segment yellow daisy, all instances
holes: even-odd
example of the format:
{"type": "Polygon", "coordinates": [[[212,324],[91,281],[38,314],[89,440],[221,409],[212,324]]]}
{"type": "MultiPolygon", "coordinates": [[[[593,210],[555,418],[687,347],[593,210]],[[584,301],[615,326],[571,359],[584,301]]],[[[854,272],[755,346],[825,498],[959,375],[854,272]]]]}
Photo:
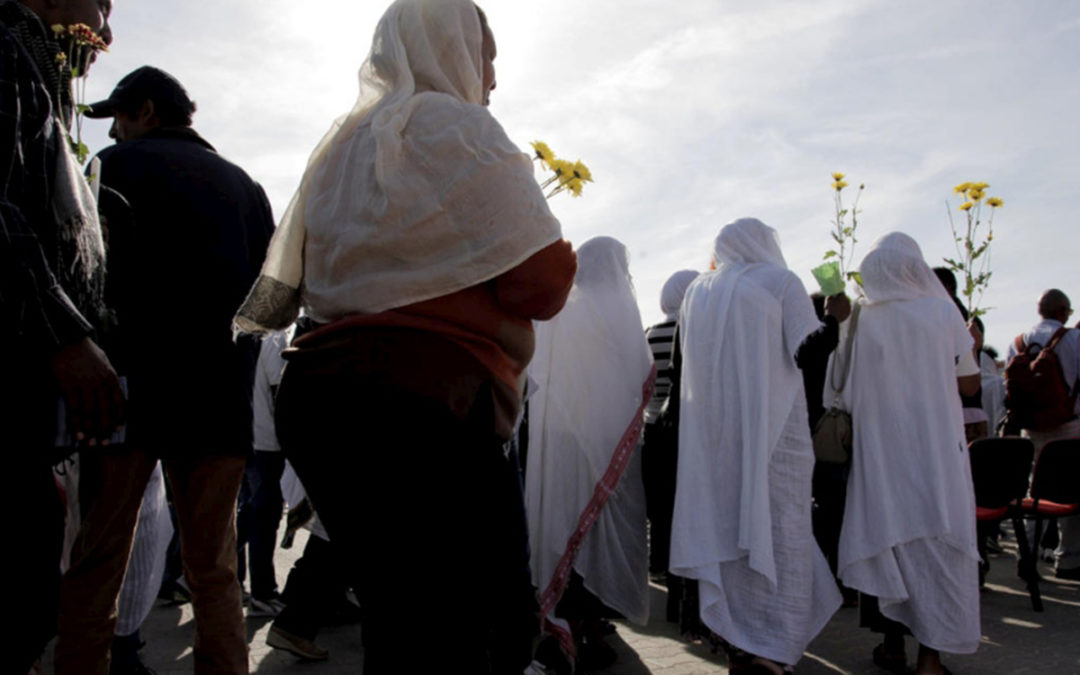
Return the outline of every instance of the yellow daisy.
{"type": "Polygon", "coordinates": [[[845,176],[845,174],[840,172],[834,172],[832,175],[833,179],[838,182],[842,180],[845,176]]]}
{"type": "Polygon", "coordinates": [[[969,182],[965,182],[960,184],[959,184],[954,187],[954,193],[958,194],[962,194],[967,192],[969,188],[973,185],[969,182]]]}
{"type": "Polygon", "coordinates": [[[963,211],[967,211],[971,209],[974,205],[973,202],[969,201],[961,204],[958,208],[963,211]]]}
{"type": "Polygon", "coordinates": [[[1003,206],[1003,200],[997,197],[991,197],[986,200],[986,204],[993,208],[997,208],[1003,206]]]}

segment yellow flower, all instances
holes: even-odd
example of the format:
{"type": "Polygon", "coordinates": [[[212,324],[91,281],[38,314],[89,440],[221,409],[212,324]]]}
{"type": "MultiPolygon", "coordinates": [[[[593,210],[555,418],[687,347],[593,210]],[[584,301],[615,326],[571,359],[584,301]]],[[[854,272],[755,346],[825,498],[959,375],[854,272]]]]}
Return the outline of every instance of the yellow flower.
{"type": "Polygon", "coordinates": [[[845,174],[840,172],[834,172],[832,175],[833,179],[838,182],[842,180],[845,176],[845,174]]]}
{"type": "Polygon", "coordinates": [[[58,37],[62,35],[66,32],[66,28],[60,24],[54,24],[50,26],[52,31],[53,31],[54,35],[58,37]]]}
{"type": "Polygon", "coordinates": [[[535,157],[540,160],[542,164],[552,169],[552,163],[555,159],[555,156],[553,152],[546,143],[539,141],[534,141],[531,144],[535,152],[535,157]]]}
{"type": "Polygon", "coordinates": [[[843,189],[848,186],[848,183],[842,180],[837,180],[833,186],[837,192],[841,191],[843,189]]]}
{"type": "Polygon", "coordinates": [[[571,193],[573,197],[580,197],[583,189],[583,179],[575,177],[566,182],[566,187],[571,193]]]}
{"type": "Polygon", "coordinates": [[[991,197],[986,200],[986,204],[993,208],[997,208],[1003,206],[1003,202],[1000,198],[996,197],[991,197]]]}
{"type": "Polygon", "coordinates": [[[979,182],[971,185],[971,189],[976,190],[982,191],[989,187],[989,184],[984,182],[979,182]]]}
{"type": "Polygon", "coordinates": [[[964,182],[954,187],[954,193],[959,194],[966,193],[969,188],[973,185],[969,182],[964,182]]]}
{"type": "Polygon", "coordinates": [[[973,186],[968,193],[968,198],[972,201],[977,202],[982,200],[984,196],[984,191],[981,189],[977,189],[973,186]]]}
{"type": "Polygon", "coordinates": [[[963,211],[967,211],[971,209],[974,205],[972,202],[968,201],[969,202],[965,202],[959,206],[959,209],[963,211]]]}
{"type": "Polygon", "coordinates": [[[573,173],[575,177],[585,182],[593,182],[591,173],[587,167],[579,160],[573,164],[573,173]]]}

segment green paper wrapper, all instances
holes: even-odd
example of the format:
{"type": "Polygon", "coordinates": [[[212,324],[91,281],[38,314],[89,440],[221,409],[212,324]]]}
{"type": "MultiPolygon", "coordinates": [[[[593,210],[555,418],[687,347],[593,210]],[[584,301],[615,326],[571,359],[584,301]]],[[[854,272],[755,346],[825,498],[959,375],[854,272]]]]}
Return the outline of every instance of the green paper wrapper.
{"type": "Polygon", "coordinates": [[[812,269],[811,272],[817,281],[822,292],[826,296],[830,296],[845,292],[846,285],[841,275],[839,264],[835,262],[827,262],[812,269]]]}

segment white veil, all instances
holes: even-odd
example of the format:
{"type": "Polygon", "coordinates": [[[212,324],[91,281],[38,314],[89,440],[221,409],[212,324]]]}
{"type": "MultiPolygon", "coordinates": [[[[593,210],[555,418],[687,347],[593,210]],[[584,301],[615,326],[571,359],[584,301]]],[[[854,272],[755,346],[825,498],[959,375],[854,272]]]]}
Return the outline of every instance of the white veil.
{"type": "Polygon", "coordinates": [[[578,272],[565,308],[551,321],[536,324],[537,349],[529,371],[540,387],[529,403],[529,448],[526,477],[526,503],[529,521],[533,579],[543,595],[561,595],[561,589],[547,593],[557,583],[560,571],[569,572],[568,560],[584,579],[586,588],[632,621],[644,623],[648,615],[647,545],[645,535],[644,489],[641,477],[639,453],[634,451],[643,423],[643,385],[651,383],[652,361],[630,279],[626,247],[611,237],[595,237],[578,248],[578,272]],[[584,529],[575,558],[572,541],[584,529]],[[620,476],[611,468],[619,461],[625,462],[620,476]],[[600,493],[611,498],[604,504],[595,498],[600,493]]]}
{"type": "Polygon", "coordinates": [[[477,8],[470,0],[398,0],[387,9],[376,29],[370,53],[359,72],[360,92],[352,111],[336,121],[313,151],[302,181],[272,240],[262,272],[236,318],[236,327],[249,333],[283,328],[294,320],[301,305],[317,321],[330,321],[354,313],[373,313],[452,293],[498,276],[561,237],[560,226],[551,213],[535,179],[530,159],[513,144],[482,103],[482,29],[477,8]]]}
{"type": "Polygon", "coordinates": [[[698,270],[679,270],[670,276],[662,288],[661,297],[661,310],[669,321],[677,319],[679,310],[686,292],[690,285],[699,274],[698,270]]]}

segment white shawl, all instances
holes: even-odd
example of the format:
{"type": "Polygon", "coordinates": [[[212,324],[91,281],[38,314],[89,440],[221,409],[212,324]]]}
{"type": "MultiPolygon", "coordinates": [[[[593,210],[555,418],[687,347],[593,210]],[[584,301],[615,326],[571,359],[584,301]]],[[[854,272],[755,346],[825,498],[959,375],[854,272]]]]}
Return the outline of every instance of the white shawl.
{"type": "Polygon", "coordinates": [[[922,257],[919,247],[909,236],[895,232],[877,241],[859,267],[865,296],[854,340],[849,385],[844,397],[849,397],[853,420],[853,458],[839,552],[840,577],[849,565],[875,556],[889,548],[918,539],[931,538],[944,542],[976,560],[974,499],[956,379],[958,358],[972,349],[972,340],[957,308],[922,257]]]}
{"type": "Polygon", "coordinates": [[[526,479],[526,504],[529,522],[533,580],[543,595],[548,593],[562,560],[569,560],[584,579],[585,587],[630,620],[644,624],[649,613],[644,498],[639,454],[634,451],[643,423],[643,384],[651,383],[652,361],[630,279],[626,248],[610,236],[590,239],[578,249],[578,270],[566,306],[553,320],[536,324],[537,349],[529,373],[540,385],[529,403],[529,440],[526,479]],[[620,480],[609,471],[620,451],[626,468],[620,480]],[[575,560],[571,540],[584,523],[586,532],[575,560]],[[598,494],[610,497],[597,513],[585,513],[598,494]],[[605,478],[618,480],[617,484],[600,486],[605,478]],[[590,530],[587,520],[597,517],[590,530]]]}
{"type": "Polygon", "coordinates": [[[768,474],[769,462],[803,383],[793,355],[806,337],[820,326],[800,279],[787,269],[774,230],[755,219],[741,219],[724,227],[717,238],[714,254],[719,270],[700,276],[688,289],[680,317],[682,365],[678,479],[672,537],[671,569],[678,574],[697,578],[695,568],[747,557],[749,566],[776,584],[768,474]]]}
{"type": "Polygon", "coordinates": [[[476,6],[469,0],[396,0],[377,25],[370,54],[360,70],[360,95],[351,112],[337,120],[314,150],[300,186],[274,235],[261,275],[235,319],[238,329],[255,332],[284,328],[295,319],[301,303],[316,321],[331,321],[350,314],[373,313],[453,293],[501,275],[562,236],[559,224],[551,213],[535,179],[530,159],[513,144],[482,103],[482,30],[476,6]]]}

